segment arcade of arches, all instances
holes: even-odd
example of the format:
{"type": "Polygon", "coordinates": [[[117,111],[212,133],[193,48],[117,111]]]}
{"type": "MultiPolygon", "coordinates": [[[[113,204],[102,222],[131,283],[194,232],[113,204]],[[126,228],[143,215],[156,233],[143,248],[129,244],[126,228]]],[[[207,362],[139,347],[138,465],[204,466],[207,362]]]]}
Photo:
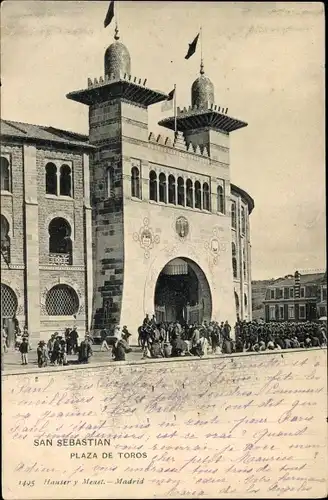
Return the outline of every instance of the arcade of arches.
{"type": "Polygon", "coordinates": [[[210,321],[212,312],[212,303],[211,294],[208,282],[204,273],[196,263],[189,259],[180,257],[172,260],[165,265],[158,277],[155,290],[155,310],[156,316],[159,321],[167,322],[178,321],[182,323],[201,323],[204,321],[210,321]]]}

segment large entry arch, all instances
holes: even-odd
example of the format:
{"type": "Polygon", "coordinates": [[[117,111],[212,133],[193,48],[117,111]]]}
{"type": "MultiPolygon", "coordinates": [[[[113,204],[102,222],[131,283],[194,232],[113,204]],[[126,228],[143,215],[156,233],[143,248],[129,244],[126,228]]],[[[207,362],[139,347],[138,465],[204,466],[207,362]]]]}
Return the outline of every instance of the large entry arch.
{"type": "Polygon", "coordinates": [[[196,323],[200,324],[204,321],[210,321],[212,313],[212,301],[210,289],[206,276],[198,264],[190,259],[183,257],[177,257],[168,262],[159,274],[156,284],[154,298],[155,313],[157,321],[171,322],[178,321],[182,323],[196,323]]]}

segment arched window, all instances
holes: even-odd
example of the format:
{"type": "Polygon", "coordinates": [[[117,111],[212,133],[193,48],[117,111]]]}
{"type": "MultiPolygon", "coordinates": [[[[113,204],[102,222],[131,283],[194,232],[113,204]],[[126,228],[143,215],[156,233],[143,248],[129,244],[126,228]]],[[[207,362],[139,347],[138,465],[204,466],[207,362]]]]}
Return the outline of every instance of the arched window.
{"type": "Polygon", "coordinates": [[[46,296],[45,307],[46,305],[46,311],[49,316],[70,316],[74,315],[78,312],[79,306],[79,300],[77,295],[74,289],[67,285],[60,284],[53,287],[49,290],[46,296]]]}
{"type": "Polygon", "coordinates": [[[9,231],[10,229],[9,224],[6,218],[1,214],[1,254],[8,265],[10,262],[10,240],[9,231]]]}
{"type": "Polygon", "coordinates": [[[62,165],[60,169],[60,195],[65,196],[72,196],[72,183],[71,168],[67,165],[62,165]]]}
{"type": "Polygon", "coordinates": [[[65,219],[61,218],[54,218],[49,225],[49,260],[51,264],[64,265],[72,265],[72,250],[71,229],[70,225],[65,219]]]}
{"type": "Polygon", "coordinates": [[[248,302],[247,296],[248,295],[244,294],[244,304],[245,308],[247,308],[248,302]]]}
{"type": "Polygon", "coordinates": [[[162,202],[166,203],[167,201],[167,188],[166,177],[164,173],[160,173],[159,178],[159,201],[162,202]]]}
{"type": "Polygon", "coordinates": [[[224,214],[225,212],[224,193],[223,186],[219,185],[217,188],[217,211],[220,213],[224,214]]]}
{"type": "Polygon", "coordinates": [[[168,180],[168,202],[174,204],[176,204],[176,187],[175,178],[173,175],[169,175],[168,180]]]}
{"type": "Polygon", "coordinates": [[[245,234],[246,232],[246,220],[245,207],[242,206],[241,209],[241,230],[242,234],[245,234]]]}
{"type": "Polygon", "coordinates": [[[204,183],[203,186],[203,209],[209,211],[210,209],[210,200],[209,191],[209,187],[208,183],[204,183]]]}
{"type": "Polygon", "coordinates": [[[46,172],[46,194],[57,195],[57,168],[55,164],[50,162],[48,163],[47,163],[45,168],[46,172]]]}
{"type": "Polygon", "coordinates": [[[149,199],[155,201],[157,201],[157,176],[155,171],[151,171],[149,177],[149,199]]]}
{"type": "Polygon", "coordinates": [[[5,157],[1,157],[0,162],[0,174],[1,182],[1,191],[6,191],[11,192],[10,171],[10,165],[8,159],[5,157]]]}
{"type": "Polygon", "coordinates": [[[131,172],[131,196],[137,198],[141,199],[140,184],[140,173],[138,168],[136,167],[132,167],[131,172]]]}
{"type": "Polygon", "coordinates": [[[193,208],[194,203],[193,196],[193,184],[191,180],[189,179],[187,179],[186,184],[186,205],[189,207],[193,208]]]}
{"type": "Polygon", "coordinates": [[[200,209],[202,208],[201,191],[201,185],[199,181],[196,181],[195,184],[195,208],[200,209]]]}
{"type": "Polygon", "coordinates": [[[233,274],[233,278],[237,278],[237,265],[236,250],[236,246],[234,242],[232,242],[232,264],[233,274]]]}
{"type": "Polygon", "coordinates": [[[18,301],[15,293],[9,286],[2,284],[1,285],[1,314],[2,318],[14,318],[16,314],[16,312],[18,305],[18,301]]]}
{"type": "Polygon", "coordinates": [[[236,229],[236,203],[237,202],[233,201],[231,203],[231,224],[232,228],[236,229]]]}
{"type": "Polygon", "coordinates": [[[184,180],[182,177],[178,177],[178,205],[184,206],[185,204],[185,193],[184,180]]]}
{"type": "Polygon", "coordinates": [[[106,178],[107,194],[107,198],[115,197],[114,196],[114,172],[113,167],[109,167],[106,172],[106,178]]]}
{"type": "Polygon", "coordinates": [[[239,307],[240,307],[238,294],[237,294],[235,290],[234,294],[235,300],[236,313],[238,314],[239,312],[239,307]]]}

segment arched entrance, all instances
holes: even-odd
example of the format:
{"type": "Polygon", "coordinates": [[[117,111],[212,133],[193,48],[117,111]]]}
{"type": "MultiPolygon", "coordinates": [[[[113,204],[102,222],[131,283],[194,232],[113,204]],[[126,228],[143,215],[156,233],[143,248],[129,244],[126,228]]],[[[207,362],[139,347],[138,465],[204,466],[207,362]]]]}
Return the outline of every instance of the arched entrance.
{"type": "Polygon", "coordinates": [[[155,289],[155,313],[157,321],[173,322],[178,321],[182,323],[196,323],[200,324],[204,321],[210,321],[212,310],[212,304],[210,288],[206,277],[201,268],[194,262],[188,258],[180,257],[172,260],[165,265],[158,277],[155,289]]]}

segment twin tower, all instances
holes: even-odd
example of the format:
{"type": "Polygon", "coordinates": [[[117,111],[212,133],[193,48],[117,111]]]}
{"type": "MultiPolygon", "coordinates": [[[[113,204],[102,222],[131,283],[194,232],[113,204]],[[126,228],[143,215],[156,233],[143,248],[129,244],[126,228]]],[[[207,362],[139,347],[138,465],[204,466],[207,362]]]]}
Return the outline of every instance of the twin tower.
{"type": "Polygon", "coordinates": [[[227,109],[214,105],[214,87],[201,65],[200,75],[192,85],[192,105],[182,110],[178,108],[177,115],[160,121],[159,125],[177,131],[173,141],[162,136],[155,137],[148,129],[148,107],[167,99],[167,94],[147,87],[147,80],[134,77],[131,71],[131,58],[116,29],[114,42],[105,51],[105,75],[97,80],[88,80],[88,88],[68,93],[68,98],[89,106],[89,141],[94,147],[90,157],[90,196],[92,208],[93,270],[93,329],[109,328],[114,324],[126,324],[134,335],[146,314],[156,314],[158,321],[185,321],[192,323],[214,320],[235,322],[237,315],[236,292],[239,298],[239,315],[250,318],[250,310],[243,299],[246,293],[250,304],[250,273],[248,217],[252,209],[252,200],[246,193],[230,183],[229,152],[229,133],[248,124],[227,115],[227,109]],[[233,267],[232,244],[236,247],[237,259],[248,268],[236,275],[233,267]],[[239,232],[239,217],[242,207],[245,221],[244,234],[239,232]],[[232,224],[232,205],[236,216],[236,224],[232,224]]]}

